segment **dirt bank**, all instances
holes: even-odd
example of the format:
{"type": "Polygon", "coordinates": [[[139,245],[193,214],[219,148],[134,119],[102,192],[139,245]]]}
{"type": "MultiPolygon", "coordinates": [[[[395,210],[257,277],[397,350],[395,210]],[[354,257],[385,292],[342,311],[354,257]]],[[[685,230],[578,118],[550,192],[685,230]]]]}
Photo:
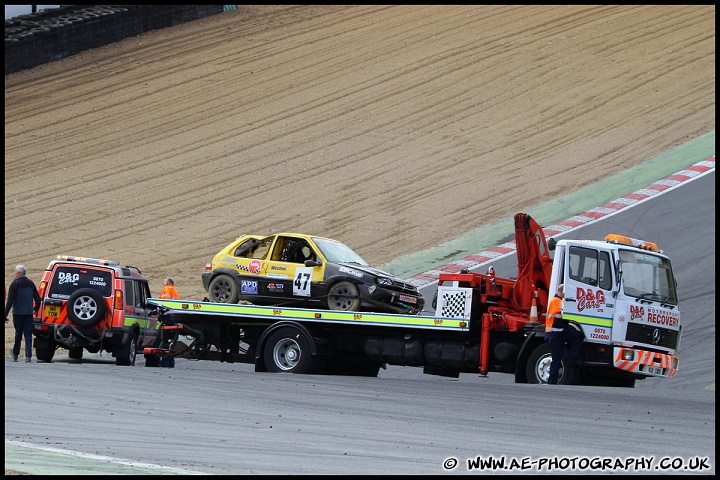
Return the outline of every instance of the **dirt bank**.
{"type": "MultiPolygon", "coordinates": [[[[301,231],[341,239],[374,265],[440,244],[467,231],[627,169],[715,128],[715,6],[319,6],[254,6],[148,34],[5,77],[5,282],[9,286],[14,265],[23,262],[36,282],[49,260],[59,253],[108,258],[140,267],[151,279],[152,293],[159,292],[163,276],[172,275],[184,298],[203,298],[200,273],[213,255],[242,232],[301,231]]],[[[13,327],[6,325],[6,347],[13,327]]]]}

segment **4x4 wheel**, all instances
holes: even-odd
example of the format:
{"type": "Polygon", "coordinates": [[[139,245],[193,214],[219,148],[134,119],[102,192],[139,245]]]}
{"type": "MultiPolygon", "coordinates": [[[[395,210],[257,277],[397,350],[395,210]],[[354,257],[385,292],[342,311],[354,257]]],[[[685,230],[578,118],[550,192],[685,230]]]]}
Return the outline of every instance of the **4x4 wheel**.
{"type": "Polygon", "coordinates": [[[104,316],[106,311],[106,305],[102,296],[97,292],[89,288],[82,288],[71,294],[67,303],[67,314],[69,319],[78,326],[87,328],[92,327],[98,324],[104,316]]]}
{"type": "Polygon", "coordinates": [[[34,341],[34,345],[36,350],[36,358],[40,361],[44,362],[51,363],[55,352],[57,348],[57,344],[52,338],[35,337],[34,341]]]}
{"type": "Polygon", "coordinates": [[[117,350],[116,357],[116,364],[126,366],[134,366],[136,358],[137,352],[137,335],[131,334],[126,342],[117,350]]]}

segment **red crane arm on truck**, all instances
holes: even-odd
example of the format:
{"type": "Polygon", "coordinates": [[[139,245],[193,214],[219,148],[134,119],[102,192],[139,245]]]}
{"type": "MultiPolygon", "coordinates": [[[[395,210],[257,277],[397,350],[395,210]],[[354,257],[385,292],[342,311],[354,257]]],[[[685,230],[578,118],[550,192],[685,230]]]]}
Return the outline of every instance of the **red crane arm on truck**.
{"type": "Polygon", "coordinates": [[[492,270],[485,274],[473,273],[440,273],[439,284],[456,281],[462,285],[470,287],[480,292],[480,303],[487,305],[494,305],[504,312],[511,312],[528,317],[533,295],[536,295],[537,307],[539,312],[543,312],[547,305],[550,294],[548,290],[552,273],[552,263],[543,229],[529,214],[522,213],[515,214],[516,246],[518,262],[518,271],[516,279],[497,278],[492,270]]]}
{"type": "Polygon", "coordinates": [[[548,290],[550,283],[552,271],[552,264],[545,236],[541,227],[532,217],[524,213],[517,213],[515,217],[516,247],[518,262],[518,274],[513,291],[513,307],[518,310],[530,309],[533,293],[537,292],[538,309],[547,305],[550,294],[548,290]]]}
{"type": "MultiPolygon", "coordinates": [[[[439,283],[458,281],[460,285],[472,288],[480,293],[480,303],[485,306],[482,315],[481,341],[479,370],[482,375],[488,373],[490,331],[497,330],[516,332],[522,331],[528,322],[533,296],[535,296],[538,312],[545,312],[549,295],[548,289],[552,273],[552,262],[544,233],[540,225],[528,214],[519,213],[515,215],[516,249],[518,261],[518,274],[515,280],[496,277],[492,270],[485,274],[474,273],[440,274],[439,283]]],[[[545,318],[541,316],[538,321],[543,322],[545,318]]]]}

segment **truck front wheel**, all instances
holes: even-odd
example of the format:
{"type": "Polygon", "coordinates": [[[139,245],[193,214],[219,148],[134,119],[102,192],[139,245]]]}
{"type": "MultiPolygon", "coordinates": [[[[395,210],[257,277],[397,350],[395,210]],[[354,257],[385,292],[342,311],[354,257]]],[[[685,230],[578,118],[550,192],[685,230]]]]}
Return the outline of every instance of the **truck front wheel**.
{"type": "MultiPolygon", "coordinates": [[[[526,366],[526,372],[528,383],[533,384],[548,383],[551,360],[550,346],[547,342],[543,342],[536,347],[529,356],[526,366]]],[[[566,385],[575,384],[578,377],[577,366],[567,364],[563,361],[559,372],[558,383],[566,385]]]]}
{"type": "Polygon", "coordinates": [[[283,327],[272,333],[268,338],[265,344],[264,353],[264,362],[269,372],[307,373],[312,373],[314,364],[310,346],[310,341],[302,331],[292,327],[283,327]]]}

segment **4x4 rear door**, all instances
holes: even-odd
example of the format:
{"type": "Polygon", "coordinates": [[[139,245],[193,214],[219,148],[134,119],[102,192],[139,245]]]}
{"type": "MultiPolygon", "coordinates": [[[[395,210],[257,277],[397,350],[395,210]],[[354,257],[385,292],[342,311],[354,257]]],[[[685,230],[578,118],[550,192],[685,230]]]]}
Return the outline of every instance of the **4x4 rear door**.
{"type": "Polygon", "coordinates": [[[71,264],[56,264],[51,273],[51,277],[43,299],[43,309],[41,313],[44,322],[60,324],[65,324],[69,322],[67,302],[74,293],[82,289],[89,289],[98,293],[109,308],[113,290],[113,271],[110,269],[92,266],[71,264]]]}

